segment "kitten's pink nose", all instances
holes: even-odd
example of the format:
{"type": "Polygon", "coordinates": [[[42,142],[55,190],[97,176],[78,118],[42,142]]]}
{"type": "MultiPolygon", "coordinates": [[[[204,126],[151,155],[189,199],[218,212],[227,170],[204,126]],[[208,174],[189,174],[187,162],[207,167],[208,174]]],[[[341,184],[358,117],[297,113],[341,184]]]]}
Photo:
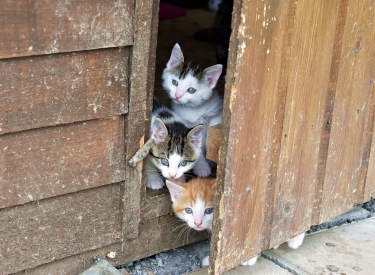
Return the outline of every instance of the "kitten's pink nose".
{"type": "Polygon", "coordinates": [[[176,177],[176,173],[169,173],[169,177],[172,179],[174,179],[176,177]]]}
{"type": "Polygon", "coordinates": [[[175,97],[175,98],[177,101],[181,98],[183,94],[178,92],[176,92],[175,97]]]}
{"type": "Polygon", "coordinates": [[[201,224],[202,226],[202,221],[195,221],[194,219],[194,223],[198,228],[201,224]]]}

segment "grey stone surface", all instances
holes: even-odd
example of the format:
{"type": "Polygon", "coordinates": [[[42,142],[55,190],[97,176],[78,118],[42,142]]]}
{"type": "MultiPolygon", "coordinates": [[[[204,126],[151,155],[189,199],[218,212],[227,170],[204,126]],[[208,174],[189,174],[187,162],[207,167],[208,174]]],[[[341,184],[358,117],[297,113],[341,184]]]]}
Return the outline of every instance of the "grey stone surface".
{"type": "Polygon", "coordinates": [[[299,249],[295,250],[291,249],[285,244],[282,245],[276,250],[271,251],[284,260],[291,263],[308,273],[313,275],[328,274],[362,274],[366,275],[375,274],[375,218],[370,218],[359,222],[349,224],[319,233],[307,236],[299,249]]]}
{"type": "MultiPolygon", "coordinates": [[[[116,268],[123,268],[132,275],[147,274],[146,271],[151,271],[156,275],[179,275],[196,270],[200,272],[204,272],[204,269],[200,270],[201,264],[201,259],[205,256],[209,254],[209,240],[208,240],[168,251],[137,261],[119,266],[116,268]]],[[[346,213],[328,221],[320,225],[314,226],[308,231],[309,234],[320,232],[324,233],[325,231],[329,232],[333,228],[339,228],[339,226],[345,225],[375,216],[375,198],[361,206],[357,206],[352,210],[346,213]]],[[[258,266],[259,262],[251,267],[240,267],[236,268],[236,272],[248,272],[246,273],[233,273],[233,275],[237,274],[261,274],[292,274],[278,266],[277,270],[281,270],[288,273],[278,273],[280,271],[275,271],[276,273],[256,273],[254,267],[258,266]]],[[[324,271],[310,274],[334,274],[337,266],[328,264],[328,267],[324,267],[324,271]]],[[[326,246],[335,248],[337,244],[331,241],[327,241],[326,246]]],[[[361,267],[359,266],[345,275],[355,274],[361,267]]],[[[261,259],[262,265],[267,266],[267,259],[261,259]]],[[[304,246],[305,243],[296,251],[300,251],[304,246]]],[[[284,259],[278,259],[281,263],[284,259]]],[[[293,274],[299,274],[297,270],[293,274]]],[[[273,262],[271,267],[276,266],[273,262]]],[[[196,273],[198,275],[207,273],[196,273]]],[[[371,256],[375,259],[375,255],[371,256]]],[[[295,263],[291,262],[292,266],[295,263]]],[[[362,272],[361,274],[368,275],[362,272]]],[[[270,252],[273,253],[272,249],[270,252]]]]}
{"type": "MultiPolygon", "coordinates": [[[[225,273],[225,275],[246,275],[250,274],[263,275],[289,275],[293,274],[284,269],[269,261],[264,258],[258,258],[258,259],[257,263],[253,266],[239,266],[225,273]]],[[[203,268],[196,271],[189,273],[185,274],[188,275],[207,275],[208,273],[207,268],[203,268]]]]}
{"type": "Polygon", "coordinates": [[[100,259],[96,259],[95,262],[90,268],[83,272],[78,275],[121,275],[123,274],[119,271],[113,266],[108,262],[104,260],[100,259]]]}

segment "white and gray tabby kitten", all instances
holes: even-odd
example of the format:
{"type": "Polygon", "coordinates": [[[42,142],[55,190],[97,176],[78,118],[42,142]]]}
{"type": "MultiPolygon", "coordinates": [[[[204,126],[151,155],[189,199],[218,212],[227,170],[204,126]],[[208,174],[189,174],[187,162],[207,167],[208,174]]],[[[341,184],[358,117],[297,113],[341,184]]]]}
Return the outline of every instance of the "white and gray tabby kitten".
{"type": "Polygon", "coordinates": [[[206,146],[206,139],[208,127],[221,123],[222,119],[222,110],[223,104],[222,99],[214,88],[222,72],[222,65],[218,64],[204,69],[201,64],[193,60],[185,60],[179,45],[175,44],[172,51],[171,56],[163,72],[163,88],[167,91],[171,101],[172,108],[183,120],[186,126],[191,128],[199,124],[203,124],[205,128],[202,151],[200,158],[194,168],[194,173],[201,178],[211,174],[211,169],[205,158],[206,146]]]}
{"type": "Polygon", "coordinates": [[[148,178],[147,176],[147,187],[154,189],[161,189],[164,185],[164,178],[174,181],[185,182],[184,173],[192,169],[201,154],[201,150],[204,133],[204,128],[201,124],[190,129],[185,125],[176,113],[166,107],[160,105],[156,98],[154,102],[150,134],[157,144],[150,149],[147,165],[148,178]],[[162,176],[159,175],[159,170],[162,176]]]}

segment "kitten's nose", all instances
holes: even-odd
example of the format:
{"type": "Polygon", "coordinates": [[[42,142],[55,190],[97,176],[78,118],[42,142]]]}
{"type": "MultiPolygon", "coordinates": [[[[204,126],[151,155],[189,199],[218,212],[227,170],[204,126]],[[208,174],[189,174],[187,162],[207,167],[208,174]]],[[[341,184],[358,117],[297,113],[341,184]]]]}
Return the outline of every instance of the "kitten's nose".
{"type": "Polygon", "coordinates": [[[178,92],[176,92],[175,97],[175,98],[177,101],[181,98],[183,94],[178,92]]]}
{"type": "Polygon", "coordinates": [[[199,227],[201,224],[202,226],[202,221],[198,221],[194,220],[194,224],[199,227]]]}
{"type": "Polygon", "coordinates": [[[170,172],[169,175],[170,178],[173,179],[176,177],[176,173],[170,172]]]}

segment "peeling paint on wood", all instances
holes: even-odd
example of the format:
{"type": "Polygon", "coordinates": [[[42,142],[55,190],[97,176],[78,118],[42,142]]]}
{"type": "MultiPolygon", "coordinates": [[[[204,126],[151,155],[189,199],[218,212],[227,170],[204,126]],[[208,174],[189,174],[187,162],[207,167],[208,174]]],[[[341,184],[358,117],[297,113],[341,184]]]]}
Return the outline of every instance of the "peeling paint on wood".
{"type": "Polygon", "coordinates": [[[4,58],[77,51],[104,48],[124,46],[133,44],[133,35],[134,27],[133,23],[134,9],[134,0],[87,1],[75,0],[48,0],[16,1],[0,0],[0,59],[4,58]]]}
{"type": "Polygon", "coordinates": [[[11,59],[0,61],[0,120],[0,135],[2,134],[35,128],[69,123],[96,118],[100,118],[127,113],[128,108],[127,103],[128,89],[128,77],[129,49],[107,49],[74,53],[11,59]]]}
{"type": "Polygon", "coordinates": [[[52,198],[35,202],[1,210],[0,221],[0,240],[2,244],[0,248],[0,264],[2,274],[7,274],[30,268],[59,259],[118,242],[121,235],[121,211],[118,206],[121,198],[119,193],[120,187],[119,183],[92,189],[52,198]]]}
{"type": "Polygon", "coordinates": [[[0,194],[0,208],[21,204],[63,194],[77,191],[124,180],[125,176],[124,165],[124,156],[122,148],[124,148],[124,121],[122,116],[106,119],[83,122],[50,128],[45,128],[4,135],[0,136],[0,179],[1,183],[0,194]]]}

